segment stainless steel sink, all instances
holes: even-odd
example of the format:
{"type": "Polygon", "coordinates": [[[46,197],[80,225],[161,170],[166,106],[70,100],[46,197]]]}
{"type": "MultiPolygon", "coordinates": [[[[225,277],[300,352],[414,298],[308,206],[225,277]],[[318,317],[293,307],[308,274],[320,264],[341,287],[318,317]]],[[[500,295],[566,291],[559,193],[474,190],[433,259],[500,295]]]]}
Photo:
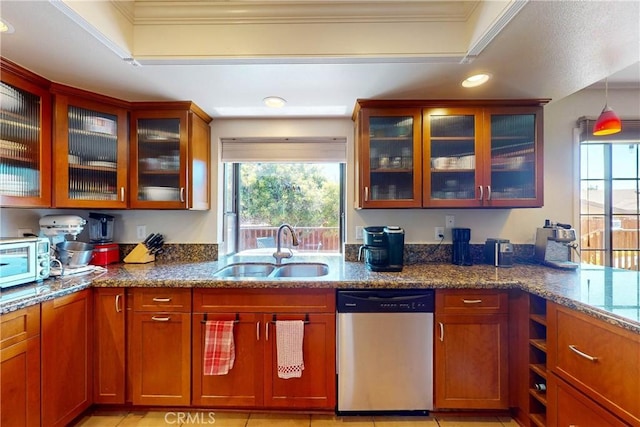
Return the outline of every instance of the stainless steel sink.
{"type": "Polygon", "coordinates": [[[275,264],[267,263],[233,263],[235,264],[230,264],[215,272],[213,276],[223,278],[243,277],[247,278],[256,277],[266,277],[276,269],[275,264]]]}
{"type": "Polygon", "coordinates": [[[235,263],[227,265],[214,273],[214,277],[223,278],[284,278],[307,277],[318,277],[326,275],[330,272],[327,264],[321,263],[304,262],[300,263],[291,263],[283,264],[279,266],[271,263],[247,262],[245,263],[235,263]]]}
{"type": "Polygon", "coordinates": [[[328,265],[321,263],[290,263],[279,266],[269,277],[318,277],[326,275],[329,273],[329,269],[328,265]]]}

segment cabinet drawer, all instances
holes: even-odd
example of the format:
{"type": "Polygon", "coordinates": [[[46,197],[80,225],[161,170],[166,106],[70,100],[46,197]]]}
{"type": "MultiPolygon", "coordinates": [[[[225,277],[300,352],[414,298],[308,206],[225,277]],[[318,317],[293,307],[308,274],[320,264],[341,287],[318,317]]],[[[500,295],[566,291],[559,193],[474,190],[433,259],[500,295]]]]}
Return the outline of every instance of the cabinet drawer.
{"type": "Polygon", "coordinates": [[[506,292],[487,290],[438,290],[436,293],[436,309],[439,314],[487,314],[508,313],[508,296],[506,292]]]}
{"type": "Polygon", "coordinates": [[[191,289],[161,288],[137,288],[133,290],[133,303],[134,311],[163,312],[191,312],[191,289]]]}
{"type": "Polygon", "coordinates": [[[581,391],[614,413],[631,423],[640,423],[640,347],[640,336],[573,310],[550,303],[548,313],[548,367],[559,376],[565,379],[581,391]]]}
{"type": "Polygon", "coordinates": [[[281,312],[320,312],[335,313],[335,289],[194,289],[194,312],[226,312],[233,311],[270,312],[274,311],[281,312]]]}
{"type": "Polygon", "coordinates": [[[32,337],[40,334],[40,305],[38,304],[0,316],[0,335],[1,333],[0,348],[3,349],[32,337]]]}

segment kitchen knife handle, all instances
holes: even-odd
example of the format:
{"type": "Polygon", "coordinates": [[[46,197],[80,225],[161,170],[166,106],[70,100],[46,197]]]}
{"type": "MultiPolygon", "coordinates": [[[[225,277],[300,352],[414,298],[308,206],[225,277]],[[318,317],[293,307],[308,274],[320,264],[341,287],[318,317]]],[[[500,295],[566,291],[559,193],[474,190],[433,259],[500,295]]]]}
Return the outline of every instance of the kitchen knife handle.
{"type": "Polygon", "coordinates": [[[124,185],[122,188],[121,186],[120,193],[120,198],[123,203],[125,200],[125,190],[124,185]]]}
{"type": "Polygon", "coordinates": [[[491,200],[491,186],[487,186],[488,193],[487,198],[487,200],[491,200]]]}
{"type": "Polygon", "coordinates": [[[117,313],[118,313],[122,312],[122,308],[121,310],[120,305],[121,294],[117,294],[115,298],[115,309],[117,313]]]}
{"type": "Polygon", "coordinates": [[[183,204],[185,201],[185,189],[186,188],[182,187],[180,189],[180,200],[183,204]]]}
{"type": "Polygon", "coordinates": [[[480,196],[478,200],[482,201],[484,197],[484,193],[483,186],[479,185],[481,186],[479,186],[480,196]]]}
{"type": "Polygon", "coordinates": [[[599,359],[597,358],[599,357],[591,356],[577,349],[575,345],[569,345],[568,348],[580,356],[585,358],[593,362],[595,362],[599,359]]]}
{"type": "Polygon", "coordinates": [[[164,298],[154,297],[153,300],[155,302],[170,302],[171,300],[171,298],[164,298]]]}
{"type": "Polygon", "coordinates": [[[440,341],[443,342],[444,336],[444,326],[442,322],[439,322],[440,332],[440,341]]]}
{"type": "Polygon", "coordinates": [[[364,201],[369,201],[369,190],[368,186],[365,186],[364,189],[364,201]]]}
{"type": "Polygon", "coordinates": [[[153,316],[150,318],[155,321],[165,322],[170,321],[170,317],[169,316],[165,317],[161,317],[153,316]]]}

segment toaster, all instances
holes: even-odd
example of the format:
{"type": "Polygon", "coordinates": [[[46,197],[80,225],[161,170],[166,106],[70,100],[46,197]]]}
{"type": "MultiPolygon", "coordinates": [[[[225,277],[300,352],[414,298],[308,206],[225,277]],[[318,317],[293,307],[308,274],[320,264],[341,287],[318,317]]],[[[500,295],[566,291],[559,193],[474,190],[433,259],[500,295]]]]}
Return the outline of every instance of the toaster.
{"type": "Polygon", "coordinates": [[[513,245],[506,239],[488,238],[485,243],[484,252],[485,263],[499,267],[509,267],[513,266],[514,250],[513,245]]]}

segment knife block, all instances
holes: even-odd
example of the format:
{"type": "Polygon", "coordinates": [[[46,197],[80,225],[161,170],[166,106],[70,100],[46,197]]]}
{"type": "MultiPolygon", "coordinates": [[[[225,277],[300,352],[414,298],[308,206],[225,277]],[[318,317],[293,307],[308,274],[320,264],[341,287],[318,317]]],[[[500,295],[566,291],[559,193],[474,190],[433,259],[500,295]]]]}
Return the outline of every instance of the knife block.
{"type": "Polygon", "coordinates": [[[134,248],[124,259],[124,263],[146,263],[155,261],[155,255],[149,253],[149,251],[145,245],[139,242],[134,248]]]}

